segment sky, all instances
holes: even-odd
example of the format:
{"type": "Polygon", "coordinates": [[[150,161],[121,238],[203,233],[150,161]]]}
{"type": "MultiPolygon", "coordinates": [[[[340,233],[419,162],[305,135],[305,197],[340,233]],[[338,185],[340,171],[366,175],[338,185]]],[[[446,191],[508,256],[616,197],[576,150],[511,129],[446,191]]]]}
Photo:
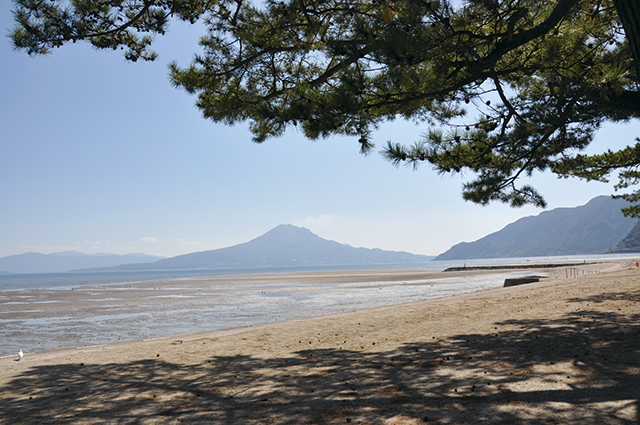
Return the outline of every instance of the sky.
{"type": "MultiPolygon", "coordinates": [[[[55,50],[52,55],[33,58],[14,50],[7,35],[13,25],[10,0],[0,1],[0,23],[4,36],[0,41],[0,257],[29,252],[50,253],[71,250],[87,253],[141,253],[170,256],[230,246],[248,241],[283,223],[307,228],[321,237],[354,246],[436,255],[463,241],[477,240],[522,217],[540,214],[543,210],[530,206],[516,209],[497,203],[483,207],[461,200],[462,176],[441,176],[427,166],[395,168],[376,151],[367,157],[360,154],[356,138],[335,137],[311,142],[294,129],[282,137],[254,144],[245,123],[231,127],[204,119],[194,105],[195,97],[170,85],[167,64],[173,60],[185,67],[200,50],[197,42],[201,28],[175,23],[165,37],[156,39],[157,61],[150,63],[128,63],[119,52],[96,51],[83,42],[55,50]]],[[[550,208],[582,206],[595,196],[613,193],[612,185],[538,174],[528,181],[542,192],[550,208]]],[[[589,151],[597,152],[631,143],[640,132],[640,123],[607,126],[598,135],[589,151]]],[[[379,150],[388,140],[410,144],[427,128],[407,122],[393,122],[374,133],[373,140],[379,150]]]]}

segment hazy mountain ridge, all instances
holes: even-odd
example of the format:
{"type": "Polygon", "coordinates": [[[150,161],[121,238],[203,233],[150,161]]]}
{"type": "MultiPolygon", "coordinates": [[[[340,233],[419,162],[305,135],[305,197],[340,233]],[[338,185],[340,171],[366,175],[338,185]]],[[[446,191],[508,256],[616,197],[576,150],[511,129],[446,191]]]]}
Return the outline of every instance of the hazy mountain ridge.
{"type": "Polygon", "coordinates": [[[65,272],[73,270],[100,267],[105,267],[116,266],[129,263],[136,263],[153,262],[166,257],[155,256],[139,253],[131,253],[122,255],[97,253],[95,254],[87,254],[74,251],[64,251],[56,253],[46,254],[32,252],[4,257],[0,259],[0,271],[7,273],[48,273],[65,272]]]}
{"type": "Polygon", "coordinates": [[[418,262],[430,260],[432,257],[404,252],[386,251],[379,249],[358,248],[321,238],[307,229],[289,225],[281,225],[248,242],[220,249],[191,253],[165,259],[152,263],[122,265],[111,270],[153,270],[219,268],[242,267],[299,266],[360,264],[376,263],[418,262]]]}
{"type": "Polygon", "coordinates": [[[455,245],[447,251],[437,256],[435,260],[447,260],[481,258],[497,258],[592,254],[606,253],[626,236],[639,220],[623,216],[620,209],[629,204],[625,201],[614,199],[608,196],[595,197],[585,205],[573,208],[558,208],[543,212],[536,216],[524,217],[506,226],[499,231],[472,242],[463,242],[455,245]]]}
{"type": "MultiPolygon", "coordinates": [[[[72,251],[50,254],[28,253],[0,258],[0,272],[26,273],[59,272],[74,270],[164,270],[249,267],[337,265],[423,262],[434,257],[378,249],[358,248],[321,238],[307,229],[289,225],[280,225],[261,236],[244,243],[215,250],[196,252],[169,258],[151,256],[144,254],[84,254],[72,251]]],[[[486,236],[474,242],[459,243],[434,259],[441,260],[523,257],[606,253],[616,246],[615,252],[640,252],[640,225],[637,219],[624,217],[620,210],[628,203],[605,196],[601,196],[593,199],[585,205],[573,208],[557,208],[537,215],[522,218],[506,226],[501,230],[486,236]]]]}
{"type": "Polygon", "coordinates": [[[616,246],[611,252],[614,253],[635,253],[640,252],[640,221],[639,221],[620,242],[616,246]]]}

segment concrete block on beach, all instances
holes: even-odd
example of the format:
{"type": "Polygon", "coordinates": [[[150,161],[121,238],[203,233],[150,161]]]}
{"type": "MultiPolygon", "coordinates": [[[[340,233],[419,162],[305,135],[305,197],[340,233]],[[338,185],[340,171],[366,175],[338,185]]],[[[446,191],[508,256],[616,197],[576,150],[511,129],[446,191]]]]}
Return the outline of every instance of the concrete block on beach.
{"type": "Polygon", "coordinates": [[[513,278],[509,278],[505,279],[504,286],[505,288],[519,285],[538,282],[540,281],[540,277],[536,276],[529,276],[527,277],[513,278]]]}

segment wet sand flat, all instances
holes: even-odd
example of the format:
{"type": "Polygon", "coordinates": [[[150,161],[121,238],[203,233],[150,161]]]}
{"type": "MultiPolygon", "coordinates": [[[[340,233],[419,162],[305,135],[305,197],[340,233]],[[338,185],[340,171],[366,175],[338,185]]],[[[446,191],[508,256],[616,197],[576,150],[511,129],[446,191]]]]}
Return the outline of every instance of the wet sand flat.
{"type": "Polygon", "coordinates": [[[630,424],[639,423],[640,373],[640,270],[629,263],[600,268],[599,273],[567,278],[563,269],[542,282],[441,299],[253,327],[26,355],[20,362],[12,358],[0,359],[0,424],[331,424],[466,424],[489,423],[536,424],[630,424]]]}
{"type": "Polygon", "coordinates": [[[469,272],[413,271],[392,270],[388,271],[367,271],[280,273],[238,276],[223,276],[173,280],[114,284],[95,284],[70,287],[37,288],[0,291],[0,357],[15,354],[19,347],[31,352],[160,337],[174,334],[198,332],[277,322],[444,297],[466,292],[498,287],[509,273],[487,272],[481,275],[469,272]]]}

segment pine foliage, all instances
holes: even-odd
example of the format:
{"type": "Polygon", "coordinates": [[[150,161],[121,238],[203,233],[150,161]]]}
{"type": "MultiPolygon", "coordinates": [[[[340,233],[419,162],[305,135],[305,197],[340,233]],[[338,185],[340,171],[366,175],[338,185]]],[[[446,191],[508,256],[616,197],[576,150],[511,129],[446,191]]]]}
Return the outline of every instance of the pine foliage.
{"type": "MultiPolygon", "coordinates": [[[[15,0],[16,25],[12,33],[14,45],[30,54],[46,53],[66,43],[84,40],[99,48],[126,49],[127,60],[154,60],[156,54],[150,50],[154,35],[164,35],[170,19],[205,22],[207,31],[200,41],[202,51],[186,69],[170,64],[171,83],[197,97],[196,105],[208,119],[229,124],[248,122],[256,143],[281,135],[290,127],[298,127],[310,140],[341,134],[355,137],[363,154],[373,150],[372,135],[382,122],[403,118],[425,124],[425,137],[408,145],[392,139],[381,152],[394,165],[427,163],[439,173],[465,173],[469,180],[463,186],[463,198],[483,205],[495,200],[518,206],[529,203],[544,207],[545,200],[533,187],[519,184],[520,178],[541,171],[602,181],[621,170],[618,189],[627,189],[638,183],[640,158],[638,145],[592,157],[581,154],[603,123],[636,119],[640,113],[637,70],[640,33],[640,12],[632,0],[552,0],[469,0],[462,2],[442,0],[273,0],[257,3],[223,0],[15,0]]],[[[640,191],[619,195],[633,201],[640,200],[640,191]]],[[[640,216],[638,207],[630,207],[625,213],[640,216]]]]}

